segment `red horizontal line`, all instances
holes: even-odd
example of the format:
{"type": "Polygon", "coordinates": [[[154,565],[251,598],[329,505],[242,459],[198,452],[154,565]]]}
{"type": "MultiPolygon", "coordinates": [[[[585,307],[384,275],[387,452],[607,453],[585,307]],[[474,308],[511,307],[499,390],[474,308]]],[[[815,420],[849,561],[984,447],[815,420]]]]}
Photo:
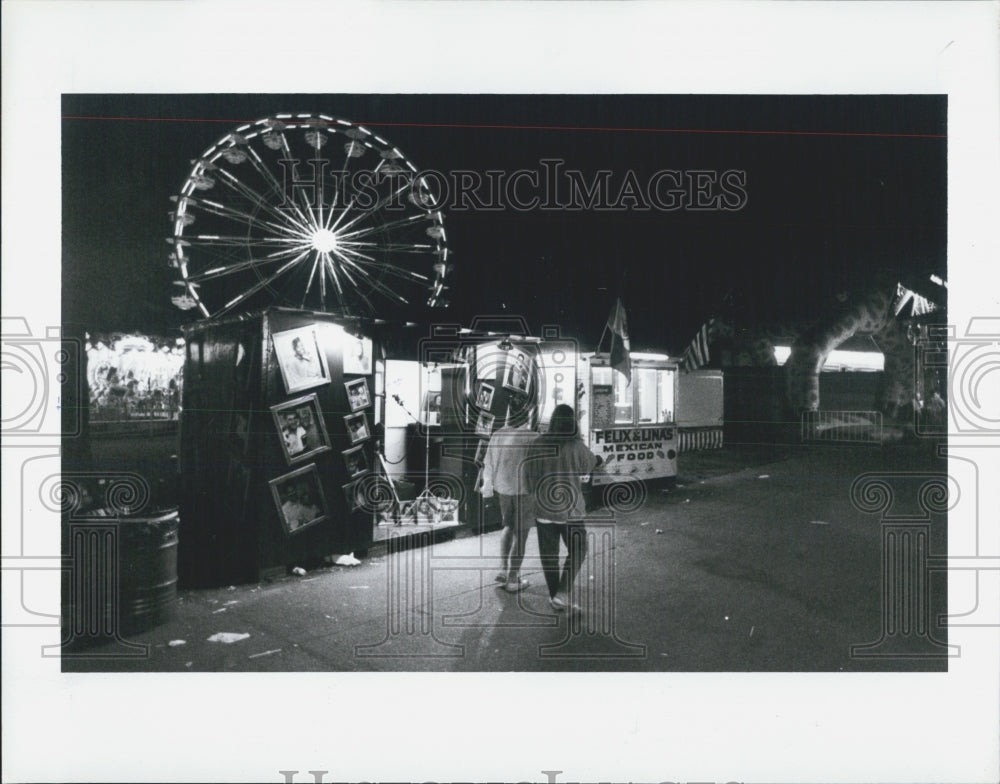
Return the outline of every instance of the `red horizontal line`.
{"type": "MultiPolygon", "coordinates": [[[[824,131],[752,130],[730,129],[685,129],[629,127],[525,125],[503,124],[423,123],[379,122],[351,122],[355,125],[378,127],[438,128],[447,129],[498,130],[521,130],[641,133],[788,136],[903,138],[947,139],[946,134],[824,131]]],[[[63,116],[62,120],[83,120],[137,122],[208,123],[236,125],[253,123],[257,120],[185,118],[115,117],[87,116],[72,116],[63,116]]],[[[295,118],[289,118],[289,122],[295,122],[295,118]]]]}

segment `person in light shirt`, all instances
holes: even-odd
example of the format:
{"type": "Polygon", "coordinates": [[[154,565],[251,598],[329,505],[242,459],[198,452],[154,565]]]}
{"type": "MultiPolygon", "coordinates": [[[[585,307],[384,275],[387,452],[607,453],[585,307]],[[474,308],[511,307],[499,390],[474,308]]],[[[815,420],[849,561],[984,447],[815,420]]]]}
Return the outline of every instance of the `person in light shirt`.
{"type": "Polygon", "coordinates": [[[520,570],[531,525],[531,518],[523,467],[529,445],[534,439],[536,434],[531,426],[530,410],[520,402],[512,401],[511,408],[518,412],[511,417],[510,424],[493,433],[484,458],[482,495],[485,499],[497,494],[503,525],[500,547],[501,570],[495,577],[507,592],[517,592],[527,587],[529,582],[520,578],[520,570]]]}

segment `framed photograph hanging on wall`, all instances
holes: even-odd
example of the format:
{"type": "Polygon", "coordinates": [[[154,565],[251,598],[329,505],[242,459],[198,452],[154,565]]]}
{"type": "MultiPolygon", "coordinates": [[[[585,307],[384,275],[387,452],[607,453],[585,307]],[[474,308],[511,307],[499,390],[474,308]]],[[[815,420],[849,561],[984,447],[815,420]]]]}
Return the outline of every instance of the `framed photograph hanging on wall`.
{"type": "Polygon", "coordinates": [[[274,479],[269,482],[279,519],[288,534],[293,534],[326,518],[328,512],[316,464],[311,464],[274,479]]]}
{"type": "Polygon", "coordinates": [[[351,381],[347,381],[344,385],[347,392],[350,409],[353,413],[367,407],[371,404],[371,398],[366,378],[359,378],[351,381]]]}
{"type": "Polygon", "coordinates": [[[318,328],[314,325],[308,326],[273,334],[272,339],[277,360],[285,387],[286,393],[290,394],[329,383],[330,377],[325,355],[318,337],[318,328]]]}
{"type": "Polygon", "coordinates": [[[331,448],[317,396],[311,394],[270,407],[286,460],[291,464],[310,458],[331,448]]]}
{"type": "Polygon", "coordinates": [[[347,471],[349,477],[354,478],[363,474],[369,470],[369,462],[363,445],[346,450],[342,453],[347,471]]]}
{"type": "Polygon", "coordinates": [[[480,413],[475,430],[476,435],[482,436],[487,438],[491,437],[495,416],[488,412],[484,411],[480,413]]]}
{"type": "Polygon", "coordinates": [[[480,382],[476,398],[476,407],[482,410],[488,411],[491,409],[495,390],[494,386],[485,382],[480,382]]]}
{"type": "Polygon", "coordinates": [[[373,365],[372,349],[372,339],[346,334],[344,342],[343,365],[343,374],[368,375],[372,373],[373,365]]]}
{"type": "Polygon", "coordinates": [[[371,433],[366,414],[363,411],[355,414],[351,414],[344,417],[346,428],[351,440],[352,445],[363,441],[370,437],[371,433]]]}
{"type": "Polygon", "coordinates": [[[531,384],[531,359],[526,352],[516,349],[508,352],[503,383],[504,388],[523,394],[528,394],[531,384]]]}

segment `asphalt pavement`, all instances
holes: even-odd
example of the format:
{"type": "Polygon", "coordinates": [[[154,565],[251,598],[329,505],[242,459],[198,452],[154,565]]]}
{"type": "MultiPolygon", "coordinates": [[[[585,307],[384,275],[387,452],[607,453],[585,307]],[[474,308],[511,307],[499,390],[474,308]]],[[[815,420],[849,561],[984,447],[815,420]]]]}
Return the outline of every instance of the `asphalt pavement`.
{"type": "Polygon", "coordinates": [[[72,647],[63,658],[63,671],[133,672],[318,671],[626,671],[738,672],[935,671],[947,669],[944,572],[926,567],[946,551],[946,516],[935,507],[927,513],[918,483],[944,469],[927,444],[883,446],[745,446],[681,456],[678,482],[621,494],[592,515],[588,525],[590,551],[572,596],[581,610],[562,614],[550,609],[532,532],[522,573],[531,585],[518,595],[505,592],[495,583],[500,532],[418,541],[399,539],[373,550],[355,566],[331,565],[265,583],[180,591],[173,618],[153,628],[102,644],[72,647]],[[886,553],[895,545],[891,517],[911,520],[910,537],[924,542],[923,550],[886,553]],[[915,603],[894,588],[901,576],[923,591],[915,603]],[[892,497],[892,512],[880,508],[880,487],[892,497]]]}

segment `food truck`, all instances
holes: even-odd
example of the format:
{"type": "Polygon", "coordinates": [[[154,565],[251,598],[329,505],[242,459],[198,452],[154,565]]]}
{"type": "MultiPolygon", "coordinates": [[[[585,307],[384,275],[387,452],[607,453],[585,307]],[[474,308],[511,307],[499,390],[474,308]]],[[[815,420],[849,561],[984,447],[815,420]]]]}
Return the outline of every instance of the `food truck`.
{"type": "Polygon", "coordinates": [[[581,351],[576,341],[562,337],[556,329],[545,328],[541,337],[459,330],[450,349],[414,362],[390,361],[386,363],[385,398],[387,408],[385,449],[388,464],[400,467],[422,459],[420,454],[406,449],[403,425],[418,420],[430,443],[444,442],[434,453],[454,452],[460,443],[472,462],[479,464],[491,433],[525,414],[544,431],[555,407],[563,402],[575,407],[582,437],[603,465],[593,476],[594,486],[635,479],[649,480],[676,477],[679,436],[676,421],[678,393],[678,364],[663,354],[631,354],[631,380],[610,366],[608,355],[581,351]],[[393,401],[396,394],[405,390],[401,396],[418,404],[405,412],[393,401]]]}

